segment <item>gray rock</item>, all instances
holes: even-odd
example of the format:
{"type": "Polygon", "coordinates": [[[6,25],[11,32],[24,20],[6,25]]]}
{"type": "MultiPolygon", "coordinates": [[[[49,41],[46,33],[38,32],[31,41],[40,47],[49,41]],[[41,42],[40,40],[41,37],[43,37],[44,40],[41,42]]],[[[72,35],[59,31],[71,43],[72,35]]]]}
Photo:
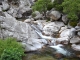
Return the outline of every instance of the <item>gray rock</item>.
{"type": "Polygon", "coordinates": [[[46,35],[51,35],[55,33],[59,32],[60,28],[65,25],[63,24],[65,23],[59,22],[52,22],[47,24],[46,24],[43,29],[43,33],[46,35]]]}
{"type": "Polygon", "coordinates": [[[2,11],[2,6],[0,6],[0,11],[2,11]]]}
{"type": "Polygon", "coordinates": [[[75,36],[75,28],[70,28],[72,29],[67,29],[63,30],[60,34],[60,38],[57,38],[57,42],[59,43],[63,42],[63,44],[68,44],[69,40],[73,37],[75,36]]]}
{"type": "Polygon", "coordinates": [[[80,42],[80,38],[76,36],[74,36],[71,40],[70,38],[70,43],[74,43],[72,44],[76,43],[79,43],[80,42]]]}
{"type": "Polygon", "coordinates": [[[62,21],[66,24],[68,23],[68,20],[67,15],[63,15],[62,17],[62,21]]]}
{"type": "Polygon", "coordinates": [[[5,10],[9,9],[9,5],[7,1],[3,1],[5,2],[2,2],[2,6],[3,10],[5,10]]]}
{"type": "Polygon", "coordinates": [[[80,36],[80,32],[78,32],[78,36],[80,36]]]}
{"type": "Polygon", "coordinates": [[[42,13],[41,15],[39,11],[34,11],[36,12],[33,12],[33,15],[36,15],[32,17],[37,20],[42,18],[42,13]]]}
{"type": "Polygon", "coordinates": [[[79,45],[73,44],[71,45],[72,49],[74,49],[76,51],[80,51],[80,43],[79,45]]]}
{"type": "Polygon", "coordinates": [[[52,22],[53,20],[57,20],[62,16],[60,15],[62,14],[57,11],[51,11],[50,15],[49,13],[51,20],[52,18],[52,22]]]}
{"type": "Polygon", "coordinates": [[[4,28],[3,32],[5,32],[4,35],[5,37],[9,36],[17,38],[20,40],[23,40],[28,39],[29,35],[31,37],[29,38],[36,37],[34,38],[39,38],[39,37],[36,32],[32,29],[28,23],[23,23],[25,22],[18,21],[13,17],[6,13],[5,14],[6,17],[0,17],[1,20],[0,21],[3,23],[0,24],[1,28],[4,28]],[[4,18],[4,19],[3,20],[3,18],[4,18]],[[10,32],[11,32],[11,33],[10,34],[10,32]]]}
{"type": "Polygon", "coordinates": [[[45,44],[47,44],[47,41],[45,39],[34,39],[34,38],[30,39],[26,43],[22,42],[22,44],[25,49],[25,51],[35,51],[35,50],[41,49],[45,44]],[[26,47],[26,48],[25,48],[26,47]]]}

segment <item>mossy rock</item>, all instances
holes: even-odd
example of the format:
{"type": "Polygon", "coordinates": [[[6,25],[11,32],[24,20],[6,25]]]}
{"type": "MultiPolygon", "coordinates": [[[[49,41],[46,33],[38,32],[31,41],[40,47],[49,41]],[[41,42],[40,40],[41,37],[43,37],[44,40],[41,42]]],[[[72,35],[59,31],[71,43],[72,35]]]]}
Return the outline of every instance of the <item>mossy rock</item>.
{"type": "Polygon", "coordinates": [[[70,26],[75,27],[77,25],[77,21],[71,21],[69,22],[70,26]]]}

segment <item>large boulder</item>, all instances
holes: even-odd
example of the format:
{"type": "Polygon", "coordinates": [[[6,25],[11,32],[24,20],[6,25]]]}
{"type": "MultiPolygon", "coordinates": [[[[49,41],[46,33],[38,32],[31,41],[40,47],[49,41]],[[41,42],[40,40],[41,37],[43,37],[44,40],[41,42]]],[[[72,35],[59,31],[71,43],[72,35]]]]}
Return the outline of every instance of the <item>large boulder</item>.
{"type": "Polygon", "coordinates": [[[57,11],[51,11],[51,13],[49,15],[52,20],[53,22],[53,20],[57,20],[61,17],[61,13],[57,11]]]}
{"type": "Polygon", "coordinates": [[[68,23],[68,20],[67,15],[63,15],[62,17],[62,21],[66,24],[68,23]]]}
{"type": "Polygon", "coordinates": [[[37,38],[38,38],[38,36],[35,32],[30,26],[29,24],[24,22],[18,21],[13,17],[5,12],[5,16],[7,17],[0,17],[0,20],[1,24],[0,24],[2,29],[3,35],[3,37],[8,37],[9,36],[14,37],[19,39],[17,40],[27,40],[29,36],[32,37],[36,36],[34,37],[37,38]]]}
{"type": "Polygon", "coordinates": [[[40,49],[46,44],[47,44],[47,41],[44,39],[37,39],[31,38],[33,39],[29,39],[26,43],[22,42],[23,46],[25,49],[25,51],[34,51],[40,49]]]}
{"type": "Polygon", "coordinates": [[[9,6],[8,1],[4,1],[3,3],[2,1],[2,9],[5,10],[9,9],[9,6]]]}
{"type": "MultiPolygon", "coordinates": [[[[31,23],[27,23],[19,21],[18,21],[13,17],[6,12],[4,12],[5,18],[4,16],[0,16],[0,28],[1,26],[0,31],[0,38],[13,37],[18,39],[16,40],[22,42],[22,44],[25,49],[25,51],[34,51],[41,48],[46,44],[47,44],[47,41],[44,39],[37,39],[41,37],[36,33],[35,29],[32,28],[30,24],[31,23]]],[[[37,26],[38,28],[38,25],[37,26]]]]}
{"type": "Polygon", "coordinates": [[[43,28],[43,33],[46,35],[51,35],[55,33],[59,32],[60,28],[65,25],[63,24],[65,23],[60,22],[53,22],[46,24],[43,28]]]}
{"type": "Polygon", "coordinates": [[[39,11],[35,11],[35,13],[34,11],[32,15],[35,20],[41,19],[42,17],[42,13],[41,15],[39,11]]]}
{"type": "Polygon", "coordinates": [[[79,45],[73,44],[71,45],[72,49],[74,49],[76,51],[80,51],[80,43],[79,45]]]}
{"type": "Polygon", "coordinates": [[[74,43],[72,44],[76,43],[79,43],[80,41],[80,37],[76,36],[74,36],[71,40],[70,38],[70,43],[74,43]]]}
{"type": "Polygon", "coordinates": [[[28,17],[26,16],[30,16],[32,12],[31,5],[35,2],[31,0],[3,0],[5,1],[0,0],[0,1],[2,4],[0,6],[0,11],[2,11],[6,10],[6,12],[7,12],[14,17],[19,18],[23,18],[21,17],[26,18],[28,17]]]}
{"type": "Polygon", "coordinates": [[[72,29],[66,29],[61,32],[60,33],[60,38],[57,38],[57,42],[60,43],[64,44],[68,44],[69,40],[76,35],[75,34],[76,29],[74,28],[70,28],[72,29]]]}

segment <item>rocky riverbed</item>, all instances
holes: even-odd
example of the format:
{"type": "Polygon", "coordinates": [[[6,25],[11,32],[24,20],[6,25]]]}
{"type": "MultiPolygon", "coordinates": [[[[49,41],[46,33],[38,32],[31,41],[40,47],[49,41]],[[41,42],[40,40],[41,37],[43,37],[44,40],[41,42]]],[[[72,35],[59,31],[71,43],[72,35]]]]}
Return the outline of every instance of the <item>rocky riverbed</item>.
{"type": "MultiPolygon", "coordinates": [[[[32,15],[32,10],[31,6],[35,3],[35,0],[17,0],[17,2],[14,1],[16,0],[0,0],[0,38],[4,39],[4,38],[8,37],[12,37],[17,38],[17,41],[22,43],[23,47],[25,50],[25,52],[36,51],[34,52],[43,50],[44,53],[48,47],[51,46],[56,46],[60,44],[61,44],[65,47],[69,47],[69,49],[71,49],[75,51],[76,57],[80,58],[80,22],[76,24],[78,25],[74,27],[73,27],[68,24],[66,26],[67,20],[68,22],[67,15],[65,15],[54,9],[50,10],[47,14],[47,15],[50,19],[50,21],[45,20],[43,15],[38,11],[36,11],[34,12],[35,16],[32,15]],[[61,19],[60,21],[58,20],[61,19]]],[[[26,57],[27,55],[26,59],[25,56],[23,60],[54,60],[52,59],[56,60],[54,58],[47,54],[47,55],[42,56],[34,54],[30,53],[32,54],[27,54],[26,57]],[[28,57],[30,58],[27,58],[28,57]]],[[[52,52],[53,54],[53,51],[49,51],[52,52]]],[[[67,60],[66,58],[65,60],[67,60]]]]}

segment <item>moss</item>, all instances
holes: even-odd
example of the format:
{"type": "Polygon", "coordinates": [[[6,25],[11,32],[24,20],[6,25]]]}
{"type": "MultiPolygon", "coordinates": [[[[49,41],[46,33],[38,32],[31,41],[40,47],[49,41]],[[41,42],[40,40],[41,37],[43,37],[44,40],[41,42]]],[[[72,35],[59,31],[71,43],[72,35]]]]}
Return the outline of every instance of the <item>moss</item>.
{"type": "Polygon", "coordinates": [[[71,21],[69,22],[70,26],[75,27],[77,25],[77,21],[71,21]]]}
{"type": "Polygon", "coordinates": [[[33,17],[37,16],[36,15],[33,11],[32,16],[33,17]]]}

